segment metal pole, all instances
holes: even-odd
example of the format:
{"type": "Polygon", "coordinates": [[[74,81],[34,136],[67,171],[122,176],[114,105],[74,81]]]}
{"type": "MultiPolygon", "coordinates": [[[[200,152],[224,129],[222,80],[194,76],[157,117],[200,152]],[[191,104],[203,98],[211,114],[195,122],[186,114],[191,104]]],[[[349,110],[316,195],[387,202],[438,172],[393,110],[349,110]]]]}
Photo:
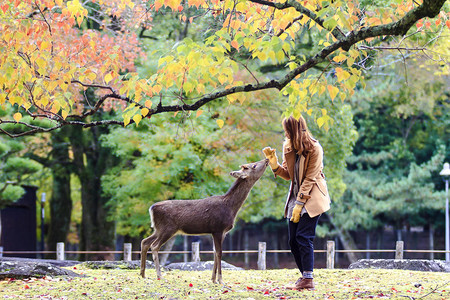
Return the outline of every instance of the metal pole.
{"type": "Polygon", "coordinates": [[[446,205],[445,210],[446,208],[445,215],[446,213],[445,219],[446,223],[445,224],[445,239],[446,261],[447,263],[450,262],[450,257],[449,248],[450,250],[449,241],[449,199],[448,195],[449,181],[448,179],[445,180],[446,200],[446,205]]]}
{"type": "MultiPolygon", "coordinates": [[[[41,243],[40,241],[41,247],[41,251],[45,251],[44,234],[44,227],[45,211],[44,207],[45,205],[46,197],[46,193],[42,193],[41,196],[41,235],[41,243]]],[[[41,254],[41,258],[43,258],[45,254],[41,254]]]]}

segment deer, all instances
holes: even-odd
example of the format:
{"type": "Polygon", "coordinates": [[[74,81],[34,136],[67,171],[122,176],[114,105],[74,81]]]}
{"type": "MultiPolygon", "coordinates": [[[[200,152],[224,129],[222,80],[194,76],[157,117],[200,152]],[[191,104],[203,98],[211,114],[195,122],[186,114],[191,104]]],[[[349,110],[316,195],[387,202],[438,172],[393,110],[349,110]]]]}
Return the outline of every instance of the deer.
{"type": "Polygon", "coordinates": [[[151,226],[154,230],[150,236],[142,240],[141,245],[141,260],[140,275],[145,279],[145,273],[147,254],[150,248],[154,263],[158,280],[161,279],[161,271],[159,261],[158,252],[163,245],[173,236],[178,234],[193,235],[202,235],[211,234],[213,239],[215,251],[214,256],[214,263],[212,271],[212,282],[223,284],[222,279],[221,261],[222,257],[222,246],[226,233],[230,231],[233,227],[236,216],[249,194],[254,185],[262,176],[268,164],[268,158],[260,161],[240,166],[240,170],[230,172],[230,175],[237,178],[230,188],[224,195],[212,196],[206,198],[193,200],[167,200],[155,203],[150,207],[149,211],[151,222],[151,226]]]}

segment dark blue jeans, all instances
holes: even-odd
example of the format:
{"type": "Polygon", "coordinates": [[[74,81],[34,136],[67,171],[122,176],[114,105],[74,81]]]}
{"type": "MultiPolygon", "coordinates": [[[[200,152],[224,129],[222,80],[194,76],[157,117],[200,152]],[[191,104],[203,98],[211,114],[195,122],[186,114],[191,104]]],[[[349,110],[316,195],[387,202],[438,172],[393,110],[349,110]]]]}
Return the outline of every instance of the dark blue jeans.
{"type": "Polygon", "coordinates": [[[310,218],[309,214],[305,212],[298,223],[294,223],[290,220],[288,225],[289,231],[289,243],[291,251],[294,257],[296,263],[301,273],[304,271],[313,271],[314,261],[314,248],[313,243],[315,236],[316,226],[317,226],[320,215],[313,218],[310,218]]]}

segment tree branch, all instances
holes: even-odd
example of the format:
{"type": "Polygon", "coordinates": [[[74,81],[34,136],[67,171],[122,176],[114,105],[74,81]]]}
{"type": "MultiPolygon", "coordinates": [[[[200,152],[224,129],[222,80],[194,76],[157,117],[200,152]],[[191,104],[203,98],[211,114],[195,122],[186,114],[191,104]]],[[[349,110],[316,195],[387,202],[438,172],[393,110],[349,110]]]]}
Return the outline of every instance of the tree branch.
{"type": "MultiPolygon", "coordinates": [[[[316,13],[306,8],[298,2],[294,0],[289,0],[283,3],[271,2],[264,0],[248,0],[251,2],[275,8],[279,10],[283,10],[289,8],[293,8],[299,12],[307,16],[323,28],[329,30],[329,29],[324,26],[324,21],[322,18],[318,17],[316,13]]],[[[330,33],[337,39],[343,38],[346,35],[336,26],[330,33]]]]}

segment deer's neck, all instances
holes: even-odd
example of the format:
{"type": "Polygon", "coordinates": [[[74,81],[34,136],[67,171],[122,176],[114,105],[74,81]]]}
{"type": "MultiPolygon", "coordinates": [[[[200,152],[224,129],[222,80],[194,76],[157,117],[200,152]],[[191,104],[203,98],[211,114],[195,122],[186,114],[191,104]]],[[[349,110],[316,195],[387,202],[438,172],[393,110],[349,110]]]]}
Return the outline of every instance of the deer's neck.
{"type": "Polygon", "coordinates": [[[236,213],[240,209],[247,197],[254,184],[255,183],[248,180],[238,179],[237,179],[224,196],[224,199],[227,205],[236,213]]]}

